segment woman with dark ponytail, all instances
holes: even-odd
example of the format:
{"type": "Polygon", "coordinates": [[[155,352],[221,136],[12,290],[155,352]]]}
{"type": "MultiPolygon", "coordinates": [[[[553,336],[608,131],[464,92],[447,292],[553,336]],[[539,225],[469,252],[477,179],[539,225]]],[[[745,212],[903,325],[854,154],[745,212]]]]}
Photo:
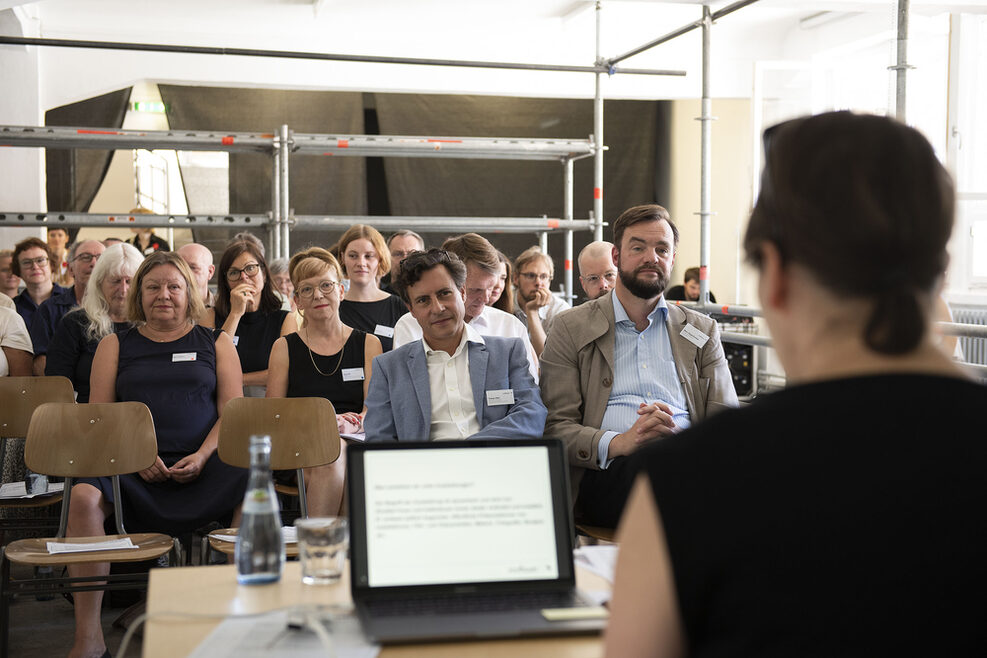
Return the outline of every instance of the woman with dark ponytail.
{"type": "Polygon", "coordinates": [[[759,399],[746,409],[726,411],[637,452],[640,472],[619,530],[620,551],[607,638],[607,655],[841,655],[986,655],[987,536],[982,518],[987,507],[987,447],[983,427],[987,388],[970,381],[936,345],[930,327],[934,304],[948,260],[946,249],[953,225],[954,195],[951,180],[921,133],[891,119],[838,112],[786,122],[767,131],[761,191],[743,243],[749,259],[759,272],[758,296],[779,358],[787,371],[788,389],[759,399]]]}

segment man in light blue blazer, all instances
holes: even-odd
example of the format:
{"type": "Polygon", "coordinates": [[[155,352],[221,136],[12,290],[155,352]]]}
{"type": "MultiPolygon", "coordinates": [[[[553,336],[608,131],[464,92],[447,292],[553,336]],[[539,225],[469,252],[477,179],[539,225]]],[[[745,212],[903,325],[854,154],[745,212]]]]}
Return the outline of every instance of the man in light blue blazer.
{"type": "Polygon", "coordinates": [[[393,283],[422,329],[424,337],[375,358],[366,401],[367,412],[364,424],[367,441],[412,441],[481,438],[540,438],[543,434],[547,412],[528,367],[526,348],[520,339],[480,335],[465,322],[465,266],[456,255],[438,248],[416,253],[403,260],[397,279],[393,283]]]}

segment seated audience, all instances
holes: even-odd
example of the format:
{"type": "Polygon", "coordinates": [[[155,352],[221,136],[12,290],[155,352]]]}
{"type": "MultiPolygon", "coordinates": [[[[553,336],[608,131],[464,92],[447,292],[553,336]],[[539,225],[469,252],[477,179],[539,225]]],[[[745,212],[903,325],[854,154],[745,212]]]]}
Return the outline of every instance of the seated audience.
{"type": "MultiPolygon", "coordinates": [[[[271,352],[267,392],[267,397],[324,397],[333,404],[340,433],[358,433],[363,431],[364,402],[371,377],[371,361],[382,352],[380,341],[373,335],[345,325],[339,317],[339,307],[342,296],[341,269],[337,261],[327,250],[315,247],[296,254],[291,260],[290,271],[295,284],[294,293],[303,321],[299,331],[277,339],[271,352]]],[[[305,470],[305,479],[309,516],[335,516],[341,512],[345,469],[345,448],[337,461],[329,465],[305,470]]]]}
{"type": "Polygon", "coordinates": [[[620,551],[607,638],[607,655],[624,657],[698,655],[818,656],[983,656],[987,538],[980,520],[987,505],[987,447],[982,432],[987,389],[971,380],[936,347],[929,323],[945,267],[954,214],[954,187],[930,144],[919,132],[892,119],[839,112],[785,122],[766,131],[761,190],[743,242],[748,258],[759,271],[758,297],[790,387],[755,401],[748,409],[725,412],[684,433],[649,446],[636,458],[641,469],[619,531],[620,551]]]}
{"type": "Polygon", "coordinates": [[[46,242],[53,256],[53,282],[64,287],[73,287],[73,276],[70,270],[70,260],[68,252],[68,248],[70,237],[67,229],[57,227],[46,229],[46,242]]]}
{"type": "Polygon", "coordinates": [[[263,397],[268,375],[268,365],[273,344],[279,338],[297,330],[294,315],[282,309],[281,301],[275,296],[263,255],[252,241],[234,240],[229,243],[220,261],[218,285],[215,308],[205,310],[202,325],[224,331],[231,336],[240,360],[243,375],[244,395],[248,397],[263,397]]]}
{"type": "Polygon", "coordinates": [[[407,309],[398,297],[378,288],[378,280],[390,270],[390,255],[382,235],[371,226],[357,224],[348,229],[340,239],[338,246],[344,275],[349,279],[349,287],[340,305],[339,311],[342,322],[349,326],[377,336],[385,353],[393,347],[394,328],[399,318],[407,313],[407,309]]]}
{"type": "Polygon", "coordinates": [[[391,258],[391,270],[380,280],[380,288],[391,294],[397,294],[392,287],[392,282],[397,278],[401,261],[413,252],[424,250],[425,246],[423,238],[416,232],[409,230],[399,230],[389,237],[386,242],[391,258]]]}
{"type": "Polygon", "coordinates": [[[541,438],[546,412],[536,384],[529,371],[525,347],[520,339],[482,336],[465,322],[466,266],[451,252],[433,249],[426,252],[415,252],[404,261],[396,284],[412,315],[421,328],[423,337],[375,359],[367,398],[366,435],[368,441],[400,440],[404,441],[479,438],[541,438]]]}
{"type": "Polygon", "coordinates": [[[38,307],[53,295],[68,290],[53,282],[52,275],[54,259],[46,243],[37,237],[27,238],[16,244],[13,254],[12,269],[14,275],[20,277],[25,285],[24,289],[13,299],[18,312],[24,320],[26,326],[30,327],[38,307]]]}
{"type": "MultiPolygon", "coordinates": [[[[154,227],[148,226],[131,227],[131,230],[135,234],[132,239],[127,242],[136,247],[142,254],[147,255],[151,254],[157,251],[171,251],[170,246],[166,240],[154,234],[154,227]]],[[[131,210],[129,214],[134,215],[153,215],[154,211],[139,207],[131,210]]]]}
{"type": "Polygon", "coordinates": [[[540,356],[544,348],[547,333],[554,317],[560,312],[571,307],[569,303],[551,294],[551,283],[554,276],[554,265],[550,256],[542,252],[539,247],[531,247],[523,252],[514,262],[514,282],[517,287],[515,303],[515,315],[525,324],[536,353],[540,356]]]}
{"type": "Polygon", "coordinates": [[[493,307],[510,314],[514,314],[514,287],[512,281],[512,269],[510,260],[499,250],[497,252],[499,263],[498,277],[492,290],[487,305],[493,307]]]}
{"type": "Polygon", "coordinates": [[[193,274],[196,284],[196,288],[206,308],[212,308],[215,304],[214,296],[209,287],[209,283],[215,272],[215,266],[212,252],[206,246],[196,243],[188,243],[175,251],[186,262],[193,274]]]}
{"type": "Polygon", "coordinates": [[[613,257],[613,244],[605,241],[596,241],[588,244],[580,252],[577,259],[579,271],[579,280],[588,300],[596,299],[614,288],[618,274],[613,257]]]}
{"type": "MultiPolygon", "coordinates": [[[[282,258],[273,260],[268,264],[274,290],[288,300],[291,313],[297,312],[297,307],[292,280],[290,276],[288,259],[282,258]]],[[[296,323],[299,321],[296,316],[296,323]]]]}
{"type": "Polygon", "coordinates": [[[15,309],[13,300],[4,294],[0,292],[0,376],[32,376],[32,348],[29,335],[22,319],[15,309]]]}
{"type": "Polygon", "coordinates": [[[614,257],[619,275],[614,291],[556,316],[542,360],[542,397],[549,410],[545,433],[567,444],[576,519],[588,525],[615,528],[634,476],[628,457],[645,443],[666,437],[704,419],[715,411],[739,404],[714,321],[705,315],[674,305],[667,305],[662,295],[670,276],[678,241],[678,231],[665,208],[652,204],[629,208],[613,223],[614,257]]]}
{"type": "Polygon", "coordinates": [[[73,283],[72,287],[54,294],[39,306],[29,327],[34,349],[34,374],[40,376],[44,374],[49,343],[62,317],[71,309],[78,306],[83,298],[92,272],[105,248],[98,240],[86,240],[71,245],[68,254],[69,269],[73,283]]]}
{"type": "Polygon", "coordinates": [[[21,279],[13,273],[13,251],[9,249],[0,250],[0,294],[4,294],[12,300],[17,296],[22,283],[21,279]]]}
{"type": "MultiPolygon", "coordinates": [[[[534,352],[524,326],[515,316],[486,305],[495,286],[499,270],[498,252],[486,239],[474,232],[446,239],[441,248],[456,255],[466,266],[465,292],[465,320],[482,336],[518,337],[523,339],[528,357],[529,369],[534,379],[538,382],[538,359],[534,352]]],[[[422,339],[422,328],[410,312],[400,319],[395,328],[394,347],[422,339]]]]}
{"type": "Polygon", "coordinates": [[[48,354],[44,374],[48,376],[58,375],[70,378],[77,395],[76,402],[83,403],[89,402],[91,368],[99,342],[107,335],[120,332],[130,328],[126,306],[131,280],[144,258],[131,244],[119,243],[104,251],[92,272],[80,308],[70,311],[61,319],[48,346],[48,354]]]}
{"type": "MultiPolygon", "coordinates": [[[[667,291],[665,297],[668,300],[698,302],[701,290],[700,277],[700,267],[690,267],[685,271],[684,278],[684,285],[678,285],[674,286],[667,291]]],[[[710,290],[709,295],[709,300],[712,304],[716,302],[715,296],[710,290]]]]}
{"type": "MultiPolygon", "coordinates": [[[[119,334],[110,333],[100,342],[92,366],[90,402],[140,401],[149,407],[153,418],[159,454],[153,467],[119,479],[126,527],[131,532],[162,532],[180,536],[215,520],[228,525],[245,492],[248,471],[221,463],[216,451],[222,411],[228,401],[241,395],[241,378],[236,350],[229,335],[195,324],[204,309],[187,264],[174,253],[161,251],[147,257],[136,272],[127,300],[128,320],[137,325],[119,334]]],[[[79,479],[72,490],[67,537],[103,535],[105,519],[112,510],[113,492],[109,478],[79,479]]],[[[100,655],[106,650],[100,623],[101,591],[74,593],[76,629],[72,655],[100,655]]],[[[107,563],[91,563],[72,566],[69,570],[72,576],[101,576],[108,573],[107,563]]]]}

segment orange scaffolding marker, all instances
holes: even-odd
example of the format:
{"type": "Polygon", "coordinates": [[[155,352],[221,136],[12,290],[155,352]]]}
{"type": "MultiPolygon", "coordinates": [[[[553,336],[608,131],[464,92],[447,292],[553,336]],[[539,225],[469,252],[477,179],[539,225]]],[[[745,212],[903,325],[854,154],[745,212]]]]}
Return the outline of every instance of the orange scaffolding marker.
{"type": "Polygon", "coordinates": [[[348,140],[344,139],[338,139],[337,142],[337,147],[340,148],[348,148],[349,144],[348,140]]]}
{"type": "Polygon", "coordinates": [[[564,262],[564,269],[568,271],[568,270],[572,270],[572,261],[569,259],[565,259],[564,262]]]}
{"type": "Polygon", "coordinates": [[[120,135],[124,133],[117,131],[105,131],[97,130],[79,129],[76,134],[85,134],[108,135],[120,135]]]}
{"type": "Polygon", "coordinates": [[[547,223],[548,228],[550,228],[554,229],[559,227],[559,220],[553,219],[551,219],[547,221],[547,223]]]}
{"type": "Polygon", "coordinates": [[[221,143],[224,145],[232,145],[234,142],[234,137],[232,136],[226,136],[221,139],[221,143]]]}
{"type": "Polygon", "coordinates": [[[602,188],[598,187],[594,187],[594,199],[601,199],[602,197],[602,188]]]}

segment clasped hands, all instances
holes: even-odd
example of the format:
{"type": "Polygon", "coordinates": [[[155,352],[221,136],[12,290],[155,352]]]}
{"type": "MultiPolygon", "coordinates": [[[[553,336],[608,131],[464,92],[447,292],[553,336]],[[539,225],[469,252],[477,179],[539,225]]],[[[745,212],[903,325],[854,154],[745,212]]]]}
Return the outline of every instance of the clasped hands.
{"type": "Polygon", "coordinates": [[[151,467],[137,472],[146,482],[162,482],[171,478],[180,483],[191,482],[199,477],[208,457],[197,452],[184,457],[169,468],[165,465],[160,457],[156,457],[155,462],[151,467]]]}
{"type": "Polygon", "coordinates": [[[630,429],[618,435],[611,441],[608,452],[611,457],[630,455],[643,443],[674,433],[676,426],[673,420],[673,412],[667,404],[660,402],[655,402],[650,404],[641,403],[637,411],[638,417],[630,429]]]}
{"type": "Polygon", "coordinates": [[[337,420],[338,430],[340,434],[357,434],[363,432],[363,419],[360,414],[351,412],[341,414],[337,414],[337,420]]]}

